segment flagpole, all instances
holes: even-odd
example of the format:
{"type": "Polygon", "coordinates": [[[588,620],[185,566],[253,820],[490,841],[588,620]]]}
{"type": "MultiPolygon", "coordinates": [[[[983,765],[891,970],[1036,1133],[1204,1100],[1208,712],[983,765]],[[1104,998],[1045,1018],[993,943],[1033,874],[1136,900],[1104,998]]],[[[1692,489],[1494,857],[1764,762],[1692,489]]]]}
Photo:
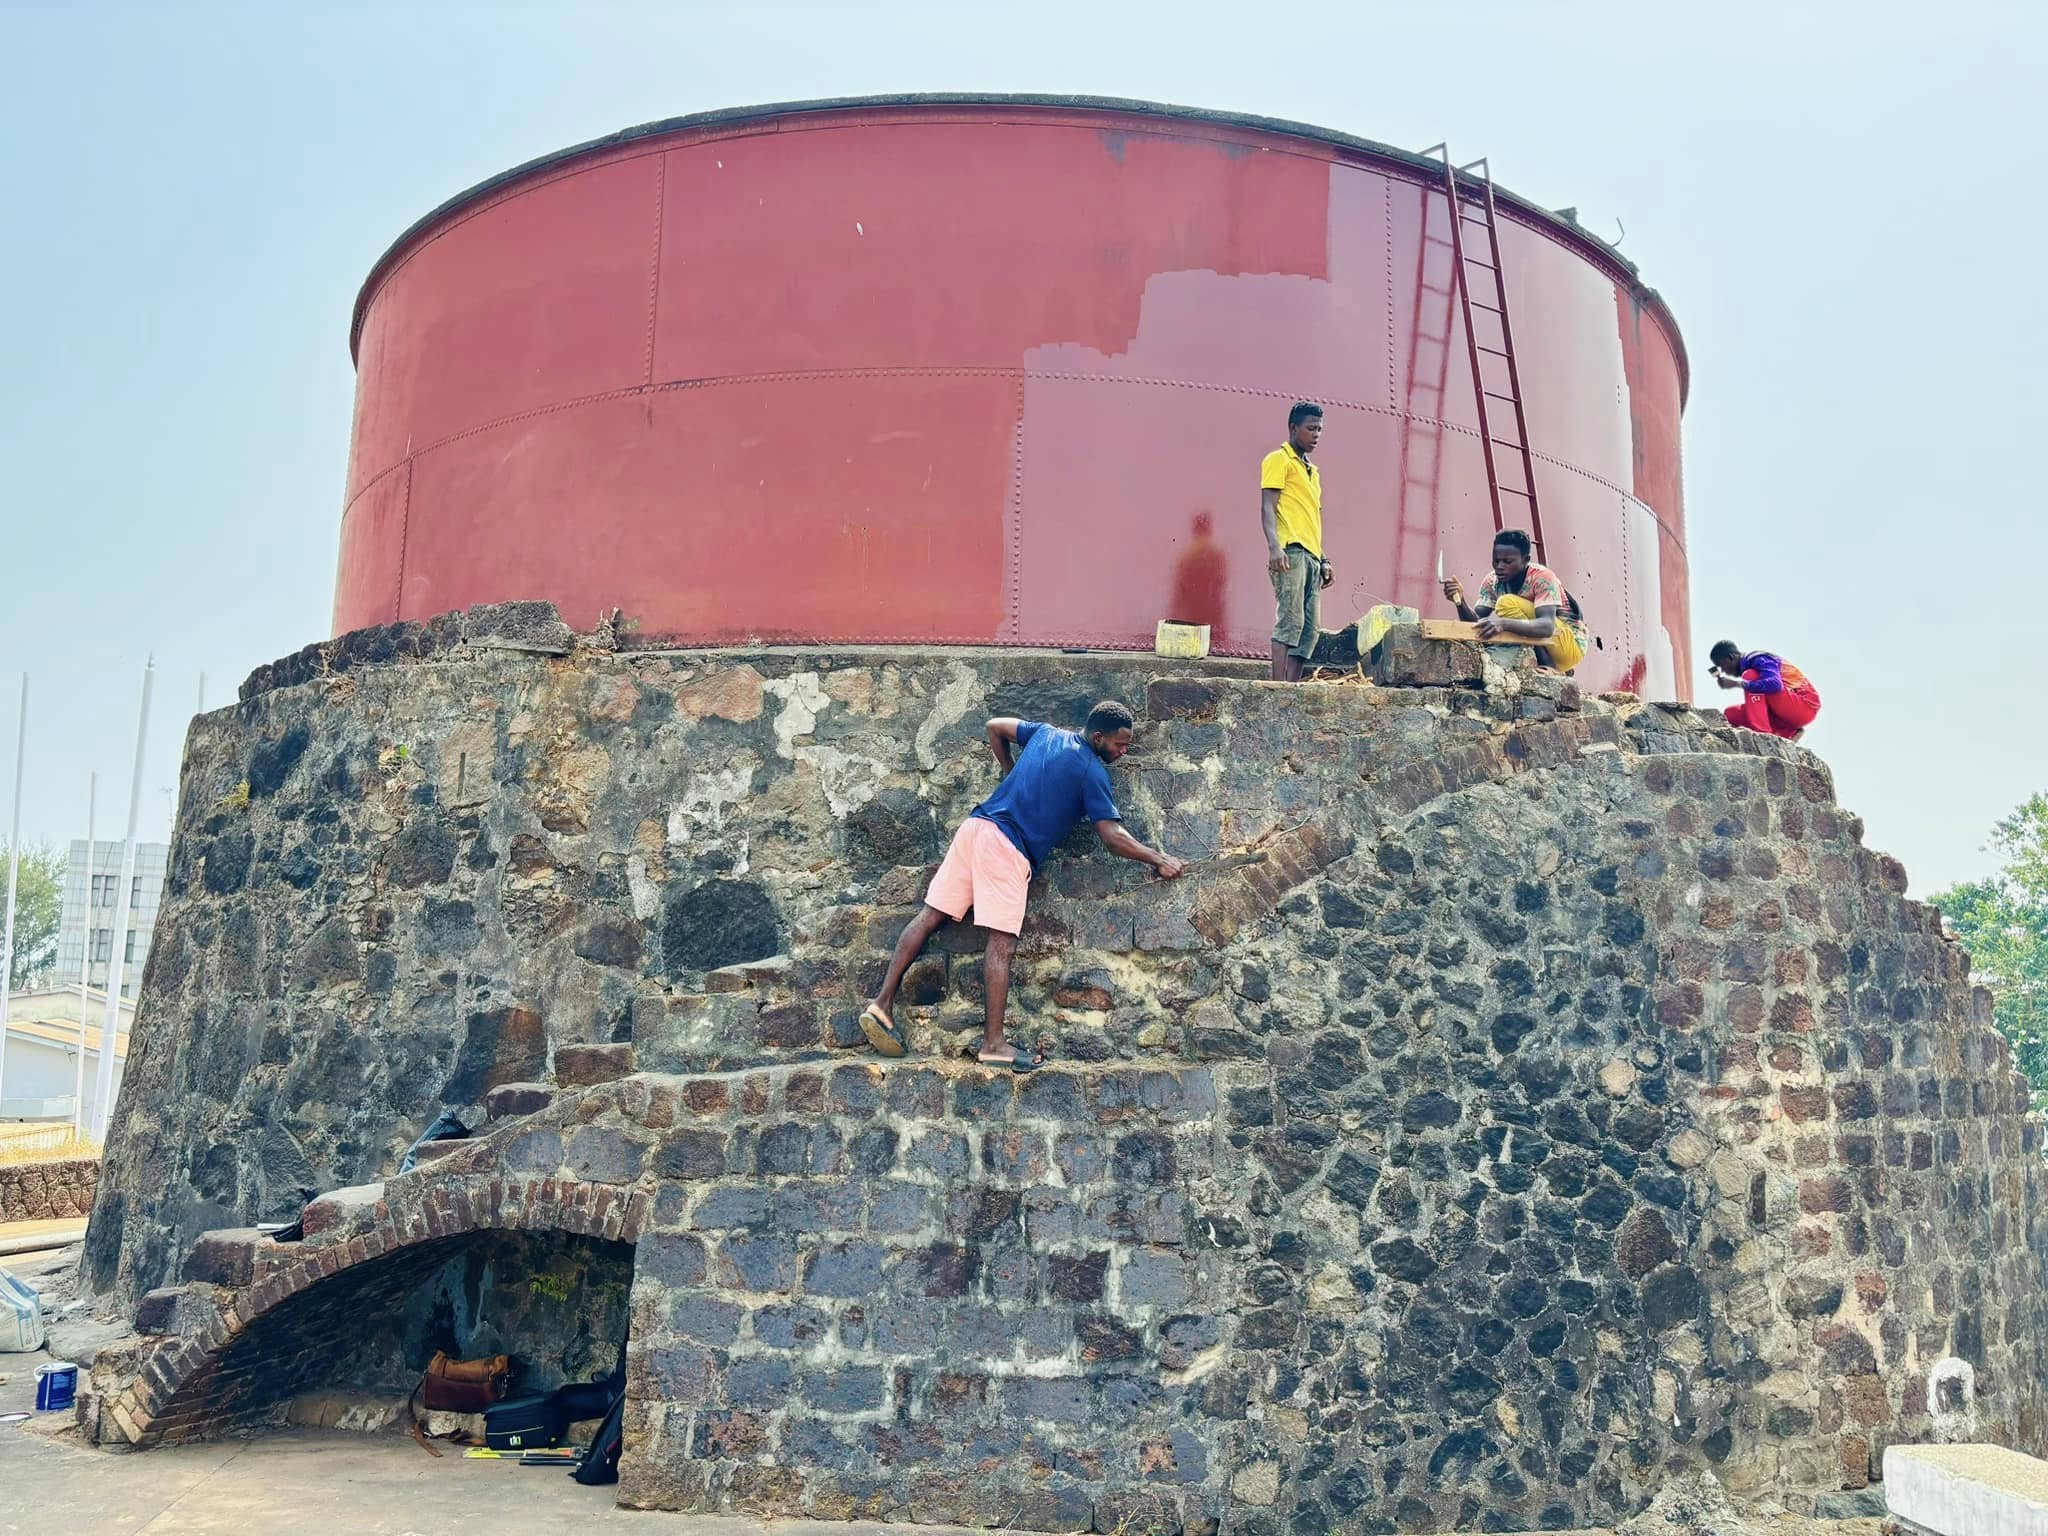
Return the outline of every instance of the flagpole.
{"type": "Polygon", "coordinates": [[[84,927],[81,937],[81,978],[79,986],[79,1021],[77,1058],[75,1062],[73,1128],[75,1137],[83,1131],[83,1094],[86,1033],[89,1010],[89,984],[93,867],[96,852],[95,837],[97,775],[94,770],[89,776],[88,834],[85,863],[84,927]]]}
{"type": "Polygon", "coordinates": [[[20,821],[25,753],[25,737],[29,684],[29,676],[25,671],[22,675],[17,738],[17,755],[9,846],[10,851],[4,923],[4,938],[0,938],[0,1102],[4,1102],[6,1036],[11,995],[18,872],[20,853],[20,821]]]}
{"type": "Polygon", "coordinates": [[[133,916],[129,893],[133,882],[140,797],[142,788],[149,709],[154,672],[153,658],[146,662],[122,868],[115,894],[119,918],[109,962],[108,988],[97,1070],[93,1140],[104,1147],[114,1092],[114,1063],[118,1045],[120,1004],[126,944],[133,916]]]}

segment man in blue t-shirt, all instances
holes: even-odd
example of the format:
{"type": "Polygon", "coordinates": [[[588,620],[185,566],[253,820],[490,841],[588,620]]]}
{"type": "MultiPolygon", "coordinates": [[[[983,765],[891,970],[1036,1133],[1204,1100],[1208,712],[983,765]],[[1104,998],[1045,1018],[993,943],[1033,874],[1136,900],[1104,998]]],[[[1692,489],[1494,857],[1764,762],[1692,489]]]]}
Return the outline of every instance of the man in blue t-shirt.
{"type": "Polygon", "coordinates": [[[869,1042],[884,1055],[901,1056],[907,1045],[891,1014],[901,979],[935,931],[973,911],[976,924],[989,932],[982,971],[988,1012],[977,1060],[1031,1072],[1043,1059],[1006,1041],[1003,1032],[1011,959],[1022,924],[1030,879],[1078,820],[1089,820],[1108,851],[1150,865],[1163,879],[1179,878],[1184,862],[1146,847],[1123,829],[1105,766],[1121,759],[1132,742],[1134,718],[1122,704],[1106,700],[1092,709],[1082,733],[1009,717],[990,719],[985,727],[989,744],[1005,776],[996,792],[976,808],[957,831],[918,914],[902,933],[880,992],[863,1012],[860,1025],[869,1042]]]}

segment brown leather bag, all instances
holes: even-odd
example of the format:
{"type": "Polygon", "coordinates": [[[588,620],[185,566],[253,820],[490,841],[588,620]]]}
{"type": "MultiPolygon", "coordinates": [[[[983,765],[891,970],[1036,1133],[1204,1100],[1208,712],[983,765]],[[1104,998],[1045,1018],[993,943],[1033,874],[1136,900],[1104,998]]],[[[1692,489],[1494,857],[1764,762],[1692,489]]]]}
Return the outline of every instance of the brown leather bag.
{"type": "Polygon", "coordinates": [[[423,1406],[430,1411],[479,1413],[505,1397],[511,1376],[510,1357],[502,1354],[475,1360],[456,1360],[437,1350],[422,1379],[423,1406]]]}
{"type": "Polygon", "coordinates": [[[510,1357],[502,1354],[474,1360],[454,1360],[443,1351],[437,1351],[408,1403],[412,1434],[416,1441],[432,1455],[440,1455],[429,1442],[418,1417],[418,1410],[479,1414],[506,1396],[512,1375],[510,1357]]]}

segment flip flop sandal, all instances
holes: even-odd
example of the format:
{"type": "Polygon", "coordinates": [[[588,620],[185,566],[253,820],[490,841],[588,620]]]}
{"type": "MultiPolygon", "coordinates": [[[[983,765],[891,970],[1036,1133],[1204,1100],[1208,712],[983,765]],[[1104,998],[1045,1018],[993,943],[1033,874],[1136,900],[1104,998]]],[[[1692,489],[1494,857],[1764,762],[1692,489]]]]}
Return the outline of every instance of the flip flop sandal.
{"type": "Polygon", "coordinates": [[[975,1058],[979,1064],[995,1068],[1008,1067],[1014,1074],[1023,1075],[1034,1071],[1045,1065],[1045,1057],[1034,1050],[1028,1051],[1013,1044],[1012,1048],[1017,1054],[1009,1058],[992,1058],[977,1052],[975,1058]]]}
{"type": "Polygon", "coordinates": [[[900,1057],[906,1054],[907,1042],[890,1017],[876,1005],[869,1004],[859,1018],[859,1026],[870,1046],[880,1054],[889,1057],[900,1057]]]}

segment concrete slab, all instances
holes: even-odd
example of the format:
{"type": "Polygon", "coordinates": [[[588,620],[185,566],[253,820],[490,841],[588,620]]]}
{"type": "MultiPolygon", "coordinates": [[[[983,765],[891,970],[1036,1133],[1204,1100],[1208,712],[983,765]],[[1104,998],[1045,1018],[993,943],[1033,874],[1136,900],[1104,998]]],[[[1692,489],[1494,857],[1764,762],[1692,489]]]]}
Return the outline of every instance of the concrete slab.
{"type": "Polygon", "coordinates": [[[2048,1536],[2048,1462],[1994,1445],[1962,1444],[1933,1446],[1891,1446],[1885,1451],[1883,1471],[1887,1505],[1895,1519],[1937,1536],[2048,1536]]]}

